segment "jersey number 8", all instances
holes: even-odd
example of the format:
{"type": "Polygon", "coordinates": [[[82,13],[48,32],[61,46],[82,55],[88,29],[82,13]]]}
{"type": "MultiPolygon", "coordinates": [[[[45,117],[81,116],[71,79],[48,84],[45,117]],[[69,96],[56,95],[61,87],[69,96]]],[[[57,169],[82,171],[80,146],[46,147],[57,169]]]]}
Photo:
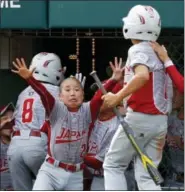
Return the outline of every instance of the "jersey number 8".
{"type": "Polygon", "coordinates": [[[32,110],[34,99],[32,98],[28,99],[26,99],[23,104],[22,120],[23,123],[28,123],[32,122],[33,114],[33,110],[32,110]]]}

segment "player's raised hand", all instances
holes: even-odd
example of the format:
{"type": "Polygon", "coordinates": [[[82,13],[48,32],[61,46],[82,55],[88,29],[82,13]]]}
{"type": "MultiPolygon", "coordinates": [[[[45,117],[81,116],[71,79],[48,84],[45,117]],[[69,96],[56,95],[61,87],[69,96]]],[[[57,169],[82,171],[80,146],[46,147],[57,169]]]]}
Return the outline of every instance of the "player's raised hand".
{"type": "Polygon", "coordinates": [[[25,62],[23,58],[20,59],[16,58],[16,63],[14,60],[13,62],[13,66],[14,66],[16,70],[12,69],[11,71],[14,73],[18,74],[20,76],[24,79],[27,79],[31,77],[33,72],[35,68],[34,68],[30,70],[28,69],[25,62]]]}
{"type": "Polygon", "coordinates": [[[119,59],[119,63],[118,60],[118,59],[119,58],[115,57],[114,61],[114,65],[112,62],[109,62],[111,68],[113,72],[112,76],[111,78],[117,81],[119,81],[123,79],[123,73],[124,69],[123,65],[122,58],[119,59]]]}
{"type": "Polygon", "coordinates": [[[164,63],[169,60],[170,60],[166,49],[163,44],[162,46],[156,42],[150,42],[150,44],[153,49],[156,53],[161,61],[164,63]]]}

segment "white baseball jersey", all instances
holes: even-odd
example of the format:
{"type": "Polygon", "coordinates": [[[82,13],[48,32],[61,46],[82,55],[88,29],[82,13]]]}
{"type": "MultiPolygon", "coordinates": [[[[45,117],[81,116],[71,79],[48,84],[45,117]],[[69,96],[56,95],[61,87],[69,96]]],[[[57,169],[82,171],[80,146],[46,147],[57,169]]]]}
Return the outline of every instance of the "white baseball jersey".
{"type": "MultiPolygon", "coordinates": [[[[74,164],[82,162],[87,149],[87,143],[89,127],[90,123],[95,120],[97,116],[102,103],[101,98],[102,94],[100,90],[96,93],[91,101],[82,104],[79,109],[75,112],[70,111],[64,103],[58,99],[55,99],[47,90],[44,86],[32,77],[28,81],[33,88],[37,91],[40,96],[47,113],[48,118],[50,119],[51,128],[49,132],[49,148],[48,155],[51,156],[57,160],[66,163],[72,163],[74,164]]],[[[113,89],[116,84],[116,81],[109,80],[104,86],[108,91],[113,89]]]]}
{"type": "Polygon", "coordinates": [[[179,147],[177,142],[176,139],[180,139],[179,140],[181,143],[182,146],[184,142],[184,121],[179,119],[178,118],[176,115],[170,115],[168,118],[168,126],[167,141],[169,148],[170,156],[171,160],[171,164],[173,168],[176,172],[184,172],[184,149],[183,149],[179,147]],[[179,138],[174,138],[177,137],[179,138]]]}
{"type": "MultiPolygon", "coordinates": [[[[45,108],[44,108],[41,100],[40,97],[31,86],[28,86],[26,89],[21,92],[18,98],[15,111],[14,114],[15,120],[15,124],[14,129],[17,130],[29,130],[33,129],[36,130],[40,130],[44,123],[45,119],[45,108]]],[[[43,83],[43,84],[50,93],[55,97],[59,97],[59,88],[60,87],[49,84],[43,83]]]]}
{"type": "Polygon", "coordinates": [[[1,138],[0,141],[0,146],[1,144],[0,149],[0,189],[3,190],[12,190],[13,188],[11,180],[11,178],[8,166],[7,152],[9,145],[2,142],[1,138]]]}
{"type": "Polygon", "coordinates": [[[166,114],[170,111],[170,106],[167,99],[167,95],[171,100],[172,96],[172,86],[169,86],[169,83],[173,83],[170,81],[168,81],[169,76],[167,76],[163,65],[151,47],[148,42],[143,42],[134,45],[129,49],[128,54],[128,58],[125,67],[124,86],[125,85],[133,78],[134,74],[134,67],[139,64],[141,64],[147,66],[149,70],[150,74],[150,78],[148,82],[140,89],[126,98],[124,101],[125,105],[126,106],[130,107],[133,111],[138,112],[149,114],[166,114]]]}
{"type": "MultiPolygon", "coordinates": [[[[106,121],[99,121],[101,120],[97,119],[94,125],[94,127],[89,140],[89,148],[88,153],[95,155],[95,158],[103,162],[106,154],[108,150],[112,139],[116,131],[119,124],[119,122],[116,116],[106,121]]],[[[92,174],[99,175],[103,175],[103,170],[95,170],[91,168],[89,168],[92,174]]]]}

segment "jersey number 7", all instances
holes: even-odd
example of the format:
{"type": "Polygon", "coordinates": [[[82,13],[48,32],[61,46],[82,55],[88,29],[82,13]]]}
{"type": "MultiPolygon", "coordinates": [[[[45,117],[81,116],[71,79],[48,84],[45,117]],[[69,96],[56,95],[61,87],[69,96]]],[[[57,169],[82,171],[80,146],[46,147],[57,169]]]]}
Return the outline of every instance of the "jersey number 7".
{"type": "Polygon", "coordinates": [[[33,105],[34,99],[32,98],[28,98],[30,99],[26,99],[23,104],[22,120],[23,123],[28,123],[32,122],[33,114],[33,109],[32,111],[33,107],[33,105]]]}

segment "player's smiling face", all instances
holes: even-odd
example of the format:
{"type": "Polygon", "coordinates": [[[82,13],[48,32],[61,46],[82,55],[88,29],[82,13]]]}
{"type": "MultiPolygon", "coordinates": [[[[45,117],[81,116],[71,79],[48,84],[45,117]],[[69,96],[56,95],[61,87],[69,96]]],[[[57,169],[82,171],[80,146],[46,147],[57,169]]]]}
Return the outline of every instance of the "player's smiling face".
{"type": "Polygon", "coordinates": [[[74,109],[79,107],[82,103],[84,98],[84,92],[82,87],[79,81],[73,78],[69,78],[65,80],[64,80],[62,84],[61,85],[61,89],[60,98],[64,103],[67,107],[74,109]]]}

